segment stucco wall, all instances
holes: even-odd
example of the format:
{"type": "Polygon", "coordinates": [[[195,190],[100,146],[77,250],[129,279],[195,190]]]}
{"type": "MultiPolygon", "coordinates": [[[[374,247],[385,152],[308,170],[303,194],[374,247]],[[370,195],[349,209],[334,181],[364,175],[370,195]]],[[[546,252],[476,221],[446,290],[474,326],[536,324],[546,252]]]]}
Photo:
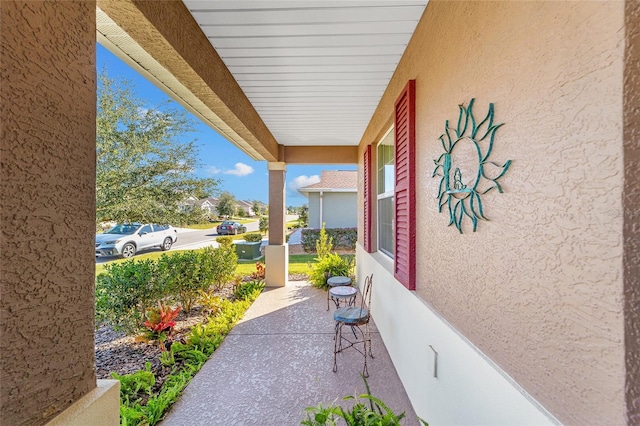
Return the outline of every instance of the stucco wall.
{"type": "Polygon", "coordinates": [[[629,424],[640,424],[640,272],[640,106],[640,1],[626,1],[626,47],[624,81],[624,157],[625,161],[624,208],[624,273],[626,365],[627,369],[625,389],[627,393],[627,415],[629,424]]]}
{"type": "Polygon", "coordinates": [[[623,241],[622,237],[623,139],[624,2],[447,2],[431,1],[413,38],[363,138],[361,146],[377,141],[391,124],[393,102],[408,79],[416,79],[417,201],[417,296],[426,302],[424,309],[433,309],[561,421],[570,424],[624,424],[623,241]],[[502,180],[504,195],[494,191],[482,197],[487,221],[481,221],[475,234],[468,225],[460,235],[453,226],[447,227],[449,213],[437,213],[438,179],[432,178],[433,162],[443,153],[438,137],[444,132],[445,120],[456,126],[459,104],[466,103],[476,97],[474,112],[481,121],[491,101],[495,104],[496,122],[506,124],[498,130],[491,160],[514,162],[502,180]]]}
{"type": "Polygon", "coordinates": [[[92,247],[95,233],[95,119],[96,97],[95,68],[95,1],[27,2],[2,1],[0,7],[0,48],[1,62],[0,101],[1,144],[0,167],[0,245],[1,249],[0,320],[0,382],[1,424],[26,425],[43,424],[97,386],[94,365],[94,288],[95,260],[92,247]]]}
{"type": "Polygon", "coordinates": [[[322,201],[320,201],[320,193],[314,192],[308,193],[309,205],[309,227],[317,229],[321,228],[324,222],[327,229],[332,228],[353,228],[357,226],[357,193],[322,192],[322,201]]]}
{"type": "Polygon", "coordinates": [[[355,228],[357,225],[357,194],[354,192],[350,193],[324,193],[323,210],[323,219],[327,224],[327,228],[355,228]]]}
{"type": "Polygon", "coordinates": [[[322,225],[320,221],[320,197],[319,193],[309,193],[308,197],[309,203],[308,202],[309,210],[309,219],[308,224],[309,228],[320,229],[322,225]]]}

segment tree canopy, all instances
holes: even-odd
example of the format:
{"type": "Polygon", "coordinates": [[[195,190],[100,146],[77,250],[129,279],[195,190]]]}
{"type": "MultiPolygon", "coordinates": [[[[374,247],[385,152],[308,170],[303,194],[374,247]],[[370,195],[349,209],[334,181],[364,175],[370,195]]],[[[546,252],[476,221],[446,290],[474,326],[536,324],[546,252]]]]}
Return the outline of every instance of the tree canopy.
{"type": "Polygon", "coordinates": [[[150,108],[143,99],[136,97],[130,83],[123,79],[111,79],[104,70],[98,77],[96,163],[96,219],[98,223],[109,220],[121,222],[185,223],[199,220],[202,213],[201,209],[191,209],[185,202],[189,196],[201,197],[216,192],[219,180],[195,177],[194,170],[199,164],[199,152],[195,140],[183,142],[183,137],[193,131],[193,121],[188,118],[184,110],[176,108],[171,100],[150,108]]]}
{"type": "Polygon", "coordinates": [[[228,216],[230,217],[235,215],[236,211],[236,200],[234,196],[228,192],[223,192],[220,196],[217,203],[216,208],[217,211],[220,216],[228,216]]]}
{"type": "Polygon", "coordinates": [[[261,211],[261,203],[257,200],[253,200],[251,209],[255,215],[259,215],[261,211]]]}

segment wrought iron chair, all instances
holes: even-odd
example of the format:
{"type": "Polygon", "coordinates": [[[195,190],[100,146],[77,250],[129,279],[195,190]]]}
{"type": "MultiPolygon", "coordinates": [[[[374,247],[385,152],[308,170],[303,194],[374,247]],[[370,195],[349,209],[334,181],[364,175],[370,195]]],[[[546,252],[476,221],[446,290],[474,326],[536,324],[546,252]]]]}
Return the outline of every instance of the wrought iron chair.
{"type": "Polygon", "coordinates": [[[367,358],[367,354],[374,359],[371,349],[371,339],[369,323],[370,319],[370,308],[373,274],[365,278],[365,281],[360,306],[350,306],[338,308],[334,313],[335,326],[334,347],[334,362],[333,371],[337,373],[337,354],[348,348],[353,348],[362,354],[364,358],[363,376],[368,378],[367,358]],[[343,334],[343,326],[349,327],[351,331],[343,334]],[[358,345],[362,344],[362,350],[358,345]]]}

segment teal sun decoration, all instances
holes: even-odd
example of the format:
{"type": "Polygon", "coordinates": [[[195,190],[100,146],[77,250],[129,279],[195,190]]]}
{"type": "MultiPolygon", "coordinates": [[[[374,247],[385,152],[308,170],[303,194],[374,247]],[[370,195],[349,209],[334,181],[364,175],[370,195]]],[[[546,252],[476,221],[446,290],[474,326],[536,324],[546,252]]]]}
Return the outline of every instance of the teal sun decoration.
{"type": "Polygon", "coordinates": [[[483,211],[483,205],[481,196],[496,188],[501,194],[503,190],[498,180],[506,173],[511,163],[510,159],[503,164],[499,164],[488,160],[492,151],[496,132],[504,123],[494,125],[494,103],[489,104],[487,116],[478,124],[472,110],[475,99],[471,99],[468,106],[459,105],[460,112],[456,129],[450,128],[448,119],[445,123],[445,132],[439,137],[445,152],[434,162],[436,166],[431,177],[441,176],[438,195],[438,208],[440,213],[447,206],[450,217],[449,226],[454,225],[461,234],[463,219],[467,216],[471,221],[475,233],[479,219],[488,220],[483,211]],[[453,153],[455,149],[466,144],[471,144],[471,151],[477,153],[477,171],[456,163],[453,153]]]}

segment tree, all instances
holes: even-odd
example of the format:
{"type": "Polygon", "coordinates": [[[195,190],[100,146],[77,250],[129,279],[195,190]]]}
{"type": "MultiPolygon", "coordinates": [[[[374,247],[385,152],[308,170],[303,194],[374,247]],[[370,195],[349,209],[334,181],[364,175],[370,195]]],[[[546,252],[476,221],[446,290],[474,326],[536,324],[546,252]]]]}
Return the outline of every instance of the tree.
{"type": "Polygon", "coordinates": [[[258,200],[254,200],[252,203],[252,207],[251,209],[254,213],[255,215],[259,215],[259,214],[261,210],[261,204],[258,200]]]}
{"type": "Polygon", "coordinates": [[[262,216],[259,221],[259,228],[260,232],[264,234],[268,231],[269,227],[269,223],[268,216],[262,216]]]}
{"type": "Polygon", "coordinates": [[[228,192],[223,192],[220,196],[217,203],[216,208],[217,211],[220,216],[233,216],[236,211],[236,201],[234,196],[228,192]]]}
{"type": "Polygon", "coordinates": [[[299,223],[301,227],[305,227],[308,226],[308,206],[305,204],[299,208],[299,214],[298,212],[299,218],[298,216],[299,223]]]}
{"type": "Polygon", "coordinates": [[[185,142],[179,140],[187,133],[192,131],[192,121],[188,119],[185,112],[174,107],[172,100],[150,109],[142,99],[136,97],[130,83],[124,79],[111,79],[104,70],[98,77],[96,161],[96,219],[98,223],[110,220],[121,222],[183,223],[193,220],[195,216],[201,216],[199,209],[185,208],[185,201],[190,194],[212,194],[220,181],[213,179],[198,178],[192,173],[198,165],[198,151],[195,141],[185,142]]]}

